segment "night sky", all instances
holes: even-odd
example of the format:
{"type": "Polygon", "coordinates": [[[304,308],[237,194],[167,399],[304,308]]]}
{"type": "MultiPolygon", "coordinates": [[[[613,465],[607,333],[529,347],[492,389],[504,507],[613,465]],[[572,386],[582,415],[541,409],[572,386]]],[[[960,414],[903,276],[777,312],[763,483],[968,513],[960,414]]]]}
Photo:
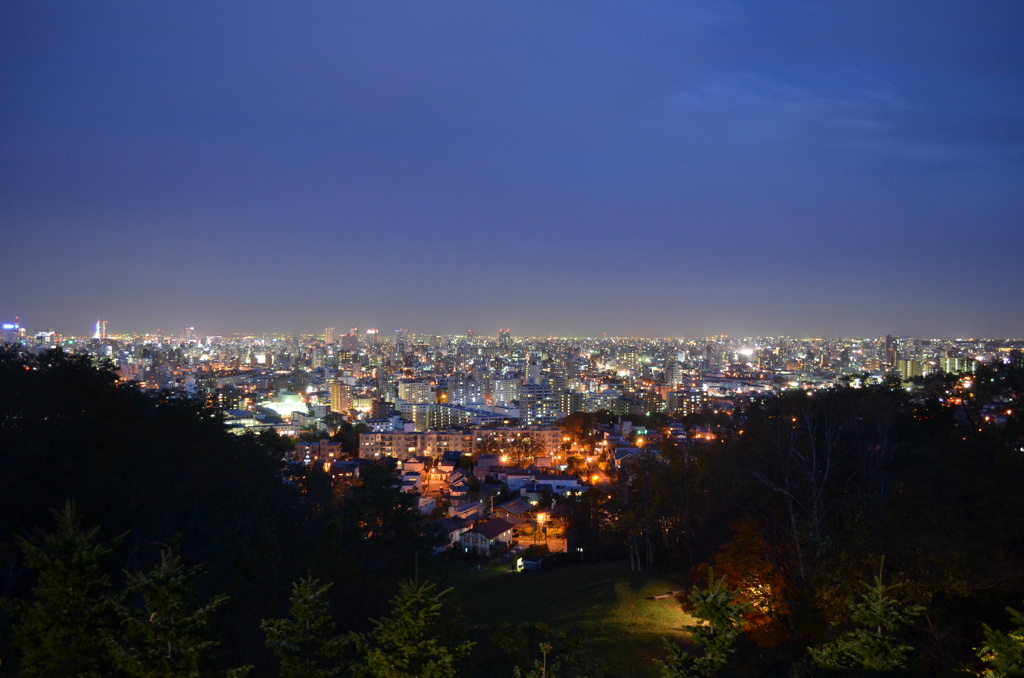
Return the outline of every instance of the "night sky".
{"type": "Polygon", "coordinates": [[[200,333],[321,331],[326,326],[490,335],[507,326],[516,335],[607,335],[1023,336],[1024,325],[1024,2],[522,2],[170,2],[52,2],[8,0],[0,4],[0,158],[0,320],[88,335],[99,316],[113,333],[195,328],[200,333]]]}

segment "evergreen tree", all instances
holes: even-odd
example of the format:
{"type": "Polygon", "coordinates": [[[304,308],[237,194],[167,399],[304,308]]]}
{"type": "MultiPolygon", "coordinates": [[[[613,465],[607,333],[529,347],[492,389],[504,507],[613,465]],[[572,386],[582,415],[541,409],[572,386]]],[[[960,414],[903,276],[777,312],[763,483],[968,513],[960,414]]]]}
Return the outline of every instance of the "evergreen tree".
{"type": "Polygon", "coordinates": [[[514,667],[514,678],[557,678],[557,674],[560,668],[560,663],[555,662],[548,666],[548,655],[552,653],[553,647],[550,643],[540,643],[539,647],[542,657],[540,661],[535,660],[533,669],[524,672],[518,667],[514,667]]]}
{"type": "Polygon", "coordinates": [[[868,671],[885,672],[905,669],[913,647],[901,642],[895,635],[896,631],[914,622],[924,611],[924,607],[904,604],[892,594],[903,584],[884,585],[881,571],[871,584],[862,581],[863,592],[858,600],[849,601],[852,622],[858,626],[836,640],[816,648],[808,648],[816,664],[827,669],[841,671],[868,671]]]}
{"type": "Polygon", "coordinates": [[[470,641],[444,642],[441,618],[442,599],[451,589],[438,593],[433,583],[427,582],[420,584],[407,581],[400,584],[399,593],[393,598],[390,616],[379,620],[371,620],[375,628],[367,634],[354,634],[353,640],[361,657],[353,675],[371,678],[450,678],[457,675],[457,662],[468,655],[473,645],[470,641]]]}
{"type": "Polygon", "coordinates": [[[113,549],[98,539],[99,527],[83,529],[73,502],[68,501],[62,512],[53,511],[57,524],[53,532],[41,532],[33,539],[15,538],[29,568],[39,573],[31,602],[13,601],[7,604],[15,617],[14,644],[21,651],[20,674],[27,677],[106,676],[112,674],[112,661],[104,640],[104,631],[114,628],[116,605],[109,576],[102,572],[102,561],[113,549]]]}
{"type": "Polygon", "coordinates": [[[204,674],[201,670],[216,642],[208,638],[207,630],[211,615],[226,602],[227,596],[219,595],[205,603],[198,602],[194,594],[194,579],[200,571],[199,567],[185,568],[178,557],[171,557],[166,551],[161,554],[160,562],[147,573],[129,573],[128,578],[128,594],[142,596],[143,608],[133,610],[126,608],[121,609],[125,632],[120,638],[110,638],[118,665],[130,675],[140,678],[193,678],[204,674]]]}
{"type": "Polygon", "coordinates": [[[1013,676],[1024,676],[1024,615],[1013,608],[1007,608],[1015,628],[1007,632],[993,629],[986,624],[982,624],[985,637],[985,644],[977,650],[978,657],[989,666],[981,675],[991,678],[1009,678],[1013,676]]]}
{"type": "Polygon", "coordinates": [[[468,665],[464,667],[463,674],[477,678],[506,678],[517,669],[528,675],[545,667],[547,678],[551,678],[556,671],[559,678],[601,678],[607,674],[606,665],[594,657],[592,650],[593,641],[589,633],[577,626],[568,629],[552,627],[546,624],[537,622],[499,622],[495,624],[476,626],[471,629],[471,639],[477,641],[468,665]],[[540,646],[551,649],[542,650],[539,663],[536,650],[540,646]]]}
{"type": "Polygon", "coordinates": [[[709,678],[717,675],[725,669],[734,651],[734,645],[743,632],[742,615],[751,609],[749,604],[737,600],[739,592],[728,588],[725,578],[714,579],[713,572],[709,572],[708,587],[695,586],[688,597],[693,607],[693,616],[703,622],[689,627],[694,642],[701,650],[701,654],[695,655],[666,640],[668,656],[662,664],[662,677],[667,678],[709,678]]]}
{"type": "Polygon", "coordinates": [[[314,577],[307,577],[292,585],[290,619],[265,620],[260,624],[266,636],[266,647],[280,660],[280,678],[329,678],[342,675],[342,668],[332,665],[328,659],[339,654],[344,640],[335,633],[335,624],[329,612],[328,592],[332,586],[331,582],[323,585],[314,577]]]}

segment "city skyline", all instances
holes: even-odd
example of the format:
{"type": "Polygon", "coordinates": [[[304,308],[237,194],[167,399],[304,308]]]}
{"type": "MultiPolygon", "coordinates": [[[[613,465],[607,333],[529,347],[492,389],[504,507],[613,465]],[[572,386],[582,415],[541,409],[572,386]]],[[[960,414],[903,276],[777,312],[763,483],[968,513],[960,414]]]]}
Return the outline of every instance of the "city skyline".
{"type": "Polygon", "coordinates": [[[1024,6],[1013,2],[926,2],[819,5],[743,2],[518,4],[511,8],[464,2],[359,6],[250,4],[10,3],[0,7],[0,86],[9,95],[0,115],[0,227],[7,257],[0,273],[0,320],[77,336],[90,334],[99,317],[111,334],[197,327],[201,334],[322,333],[325,326],[403,328],[423,335],[511,329],[516,336],[815,336],[1024,337],[1024,302],[1018,272],[1024,257],[1024,119],[1024,6]]]}
{"type": "Polygon", "coordinates": [[[1024,341],[1022,336],[968,335],[914,335],[902,333],[832,335],[822,334],[765,333],[731,334],[727,333],[655,335],[637,332],[618,334],[604,332],[587,335],[517,333],[502,327],[493,332],[472,329],[450,332],[434,332],[415,329],[356,327],[339,330],[335,326],[305,331],[270,331],[258,328],[227,332],[204,331],[202,327],[121,328],[115,331],[107,329],[107,321],[97,320],[89,332],[80,333],[63,331],[50,327],[23,326],[21,318],[15,318],[16,323],[0,319],[2,332],[0,342],[44,344],[47,337],[59,337],[65,340],[98,340],[102,343],[161,339],[165,342],[201,343],[214,340],[260,339],[287,340],[295,339],[341,345],[349,337],[355,337],[360,344],[395,346],[399,334],[405,334],[405,341],[458,340],[499,345],[507,338],[517,342],[576,341],[590,342],[617,341],[685,342],[726,341],[753,347],[774,342],[811,341],[883,342],[889,339],[991,343],[1014,345],[1024,341]]]}
{"type": "Polygon", "coordinates": [[[548,332],[518,332],[497,326],[481,328],[468,327],[462,330],[436,330],[412,327],[406,322],[403,326],[376,328],[369,325],[355,326],[341,330],[336,327],[271,328],[258,326],[224,330],[219,327],[173,326],[166,323],[156,327],[125,326],[108,328],[108,320],[95,320],[86,328],[68,328],[57,325],[33,324],[31,319],[16,316],[12,318],[0,318],[4,330],[11,331],[16,328],[30,334],[52,332],[66,337],[103,339],[122,337],[162,336],[171,337],[192,336],[196,338],[224,336],[279,336],[324,337],[327,344],[354,330],[362,340],[368,338],[367,330],[371,331],[383,341],[393,342],[396,333],[404,331],[415,337],[459,337],[499,339],[506,330],[515,339],[685,339],[724,337],[732,339],[769,339],[776,338],[799,339],[843,339],[860,340],[877,339],[887,335],[923,339],[996,340],[1018,341],[1024,339],[1024,334],[1004,335],[977,333],[943,334],[918,334],[892,331],[849,333],[745,332],[697,332],[656,333],[644,332],[642,327],[627,328],[621,333],[599,331],[586,334],[576,334],[548,332]]]}

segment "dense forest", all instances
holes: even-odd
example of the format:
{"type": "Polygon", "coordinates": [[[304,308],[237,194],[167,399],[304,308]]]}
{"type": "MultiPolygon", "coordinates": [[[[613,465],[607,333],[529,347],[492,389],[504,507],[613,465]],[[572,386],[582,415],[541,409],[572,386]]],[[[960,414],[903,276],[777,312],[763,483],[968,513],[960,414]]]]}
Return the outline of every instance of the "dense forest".
{"type": "MultiPolygon", "coordinates": [[[[53,676],[302,676],[605,675],[568,631],[528,625],[482,628],[459,614],[454,596],[416,575],[418,555],[433,543],[411,496],[396,489],[389,468],[369,466],[357,484],[337,489],[318,468],[286,466],[281,457],[290,444],[271,433],[237,436],[226,433],[216,412],[186,400],[145,395],[86,358],[54,351],[35,356],[6,349],[0,355],[0,675],[53,676]],[[557,666],[534,665],[538,644],[555,638],[564,650],[557,666]]],[[[1024,372],[1017,366],[993,364],[964,379],[934,376],[909,391],[895,380],[868,387],[785,393],[724,416],[698,416],[691,424],[714,432],[713,439],[666,440],[617,472],[614,487],[586,492],[572,508],[569,542],[589,559],[623,558],[633,569],[684,572],[695,584],[685,605],[701,620],[689,646],[666,648],[663,675],[978,675],[1019,675],[1024,657],[1020,616],[1007,609],[1024,605],[1024,431],[1019,414],[1024,372]]],[[[585,446],[594,422],[590,415],[572,416],[563,426],[585,446]]]]}

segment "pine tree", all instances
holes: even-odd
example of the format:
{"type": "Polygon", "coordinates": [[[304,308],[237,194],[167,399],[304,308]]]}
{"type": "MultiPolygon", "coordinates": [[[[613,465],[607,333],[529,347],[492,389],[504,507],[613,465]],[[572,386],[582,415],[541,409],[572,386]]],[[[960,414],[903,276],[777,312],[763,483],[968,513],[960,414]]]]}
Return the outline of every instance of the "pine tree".
{"type": "Polygon", "coordinates": [[[133,610],[122,607],[121,612],[125,630],[123,636],[111,638],[118,665],[130,675],[140,678],[194,678],[201,675],[201,669],[216,642],[208,638],[207,631],[211,615],[226,602],[227,596],[219,595],[204,603],[199,602],[194,595],[194,580],[200,571],[199,567],[185,568],[178,557],[172,557],[166,551],[161,554],[160,562],[147,573],[129,573],[128,578],[128,594],[142,596],[143,608],[133,610]]]}
{"type": "Polygon", "coordinates": [[[913,623],[924,611],[924,607],[904,604],[892,594],[903,584],[885,585],[881,579],[884,559],[879,573],[872,583],[861,582],[863,592],[858,600],[849,600],[852,622],[858,626],[836,640],[809,650],[814,662],[825,669],[841,671],[871,671],[884,672],[905,669],[913,647],[899,641],[894,634],[900,629],[913,623]]]}
{"type": "Polygon", "coordinates": [[[1012,608],[1007,608],[1015,628],[1007,632],[993,629],[986,624],[982,624],[985,637],[985,645],[977,650],[978,657],[989,666],[981,675],[991,678],[1008,678],[1012,676],[1024,676],[1024,614],[1012,608]]]}
{"type": "Polygon", "coordinates": [[[108,676],[112,671],[112,661],[104,640],[104,631],[112,630],[116,623],[116,604],[109,576],[102,572],[102,561],[114,549],[98,540],[99,527],[83,529],[73,502],[68,501],[62,512],[53,511],[57,524],[53,532],[41,532],[33,539],[15,538],[29,568],[38,572],[38,581],[33,591],[34,601],[8,603],[15,619],[14,644],[21,651],[20,674],[27,677],[108,676]]]}
{"type": "Polygon", "coordinates": [[[322,584],[314,577],[307,577],[292,585],[290,619],[265,620],[260,624],[266,636],[266,647],[280,660],[280,678],[329,678],[342,675],[342,668],[336,665],[332,666],[329,658],[338,655],[343,645],[343,638],[335,635],[335,623],[329,613],[329,603],[327,595],[332,583],[322,584]]]}
{"type": "Polygon", "coordinates": [[[374,678],[451,678],[457,675],[457,662],[468,655],[474,643],[467,641],[445,643],[441,621],[442,599],[451,589],[438,593],[433,583],[427,582],[420,584],[406,581],[400,585],[399,592],[392,601],[390,616],[379,620],[371,620],[375,628],[367,634],[355,634],[352,639],[362,659],[355,669],[355,675],[374,678]]]}
{"type": "Polygon", "coordinates": [[[514,678],[556,678],[561,666],[559,662],[554,662],[548,666],[548,655],[552,653],[553,647],[550,643],[540,643],[539,647],[542,657],[540,661],[535,660],[533,669],[525,672],[517,666],[513,670],[514,678]]]}
{"type": "Polygon", "coordinates": [[[749,604],[737,600],[739,591],[727,588],[725,577],[715,580],[710,571],[708,587],[694,586],[688,598],[693,605],[693,616],[703,622],[689,627],[693,641],[701,650],[701,654],[695,656],[675,644],[665,641],[669,656],[662,663],[662,677],[667,678],[710,678],[717,675],[726,668],[734,651],[734,644],[743,633],[742,615],[750,610],[749,604]]]}

